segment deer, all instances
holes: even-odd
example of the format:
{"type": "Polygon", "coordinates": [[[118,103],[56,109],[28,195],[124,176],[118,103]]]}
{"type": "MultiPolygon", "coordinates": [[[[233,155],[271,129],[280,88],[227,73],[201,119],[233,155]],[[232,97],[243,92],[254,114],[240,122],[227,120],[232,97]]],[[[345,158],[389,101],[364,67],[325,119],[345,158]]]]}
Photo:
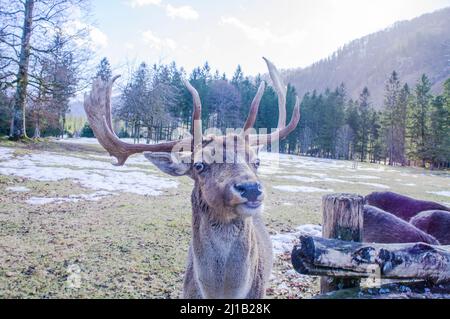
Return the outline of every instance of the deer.
{"type": "Polygon", "coordinates": [[[192,96],[193,104],[191,136],[183,139],[155,144],[129,144],[119,139],[113,131],[111,117],[111,96],[112,88],[117,76],[108,81],[95,78],[91,92],[85,95],[84,107],[90,124],[98,141],[109,154],[117,159],[116,165],[124,165],[129,156],[141,153],[152,163],[163,172],[172,176],[188,176],[193,180],[194,184],[191,196],[192,216],[191,237],[183,286],[183,299],[235,299],[263,299],[273,266],[272,244],[262,216],[266,191],[258,176],[260,161],[257,150],[263,145],[276,142],[287,137],[298,125],[300,118],[300,102],[297,96],[290,123],[286,126],[286,99],[287,89],[282,80],[279,72],[272,62],[264,58],[278,98],[278,126],[275,131],[265,134],[256,134],[253,128],[266,84],[262,81],[250,106],[248,116],[243,128],[239,131],[221,136],[211,135],[203,136],[201,117],[202,107],[200,97],[197,91],[187,80],[183,80],[185,86],[192,96]]]}

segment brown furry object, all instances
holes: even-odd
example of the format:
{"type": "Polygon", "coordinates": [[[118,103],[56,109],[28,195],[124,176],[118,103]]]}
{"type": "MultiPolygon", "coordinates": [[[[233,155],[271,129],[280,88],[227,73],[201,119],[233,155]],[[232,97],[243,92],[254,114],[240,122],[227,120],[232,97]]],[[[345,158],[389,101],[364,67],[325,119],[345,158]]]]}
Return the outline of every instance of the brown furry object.
{"type": "Polygon", "coordinates": [[[363,241],[373,243],[407,243],[422,242],[434,245],[439,245],[440,243],[432,236],[426,233],[407,222],[391,214],[376,207],[366,205],[364,208],[364,218],[363,241]]]}
{"type": "Polygon", "coordinates": [[[425,211],[431,210],[435,210],[450,211],[450,208],[449,208],[437,203],[429,201],[417,200],[406,196],[391,192],[375,192],[370,194],[365,197],[366,204],[377,207],[398,217],[406,221],[410,221],[410,219],[419,213],[425,211]]]}
{"type": "Polygon", "coordinates": [[[415,216],[411,219],[410,223],[419,229],[433,236],[443,245],[450,245],[450,212],[446,211],[436,210],[431,210],[422,212],[415,216]]]}

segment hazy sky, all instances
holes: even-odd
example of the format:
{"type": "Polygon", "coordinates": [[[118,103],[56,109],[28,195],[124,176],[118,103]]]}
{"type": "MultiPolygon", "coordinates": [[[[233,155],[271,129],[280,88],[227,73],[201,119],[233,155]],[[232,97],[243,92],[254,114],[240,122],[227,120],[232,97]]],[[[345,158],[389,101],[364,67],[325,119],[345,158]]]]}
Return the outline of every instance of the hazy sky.
{"type": "Polygon", "coordinates": [[[245,73],[252,75],[266,71],[262,56],[270,58],[281,68],[304,67],[327,56],[344,44],[352,40],[387,27],[397,21],[412,18],[450,5],[450,0],[238,0],[93,0],[93,14],[97,27],[92,35],[97,44],[98,57],[107,56],[117,70],[128,64],[143,61],[150,63],[159,62],[168,63],[173,60],[189,72],[195,67],[208,61],[213,68],[231,75],[240,63],[245,73]]]}

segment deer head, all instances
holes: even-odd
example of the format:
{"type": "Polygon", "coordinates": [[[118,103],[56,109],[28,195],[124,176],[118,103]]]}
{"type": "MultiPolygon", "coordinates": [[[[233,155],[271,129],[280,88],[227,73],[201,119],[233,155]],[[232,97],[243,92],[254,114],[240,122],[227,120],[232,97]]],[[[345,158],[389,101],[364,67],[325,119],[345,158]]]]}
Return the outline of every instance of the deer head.
{"type": "Polygon", "coordinates": [[[264,196],[264,190],[258,177],[257,172],[260,162],[258,158],[256,148],[261,145],[275,142],[284,138],[297,127],[300,117],[298,96],[290,123],[286,126],[286,89],[276,68],[271,62],[264,58],[267,64],[274,88],[278,95],[279,113],[278,129],[270,134],[251,134],[255,122],[259,106],[266,84],[262,82],[251,105],[248,117],[242,130],[238,133],[229,134],[222,136],[204,136],[202,131],[201,114],[202,107],[199,95],[195,88],[188,82],[183,81],[193,98],[192,137],[185,139],[152,145],[142,144],[129,144],[119,140],[112,129],[110,101],[112,86],[117,77],[106,83],[99,79],[95,80],[90,94],[85,96],[85,108],[89,122],[100,144],[108,151],[110,155],[116,157],[118,161],[116,165],[123,165],[129,156],[136,153],[141,153],[162,171],[173,176],[190,176],[195,182],[195,187],[202,202],[210,207],[214,207],[218,219],[228,220],[238,216],[251,216],[260,212],[264,196]]]}

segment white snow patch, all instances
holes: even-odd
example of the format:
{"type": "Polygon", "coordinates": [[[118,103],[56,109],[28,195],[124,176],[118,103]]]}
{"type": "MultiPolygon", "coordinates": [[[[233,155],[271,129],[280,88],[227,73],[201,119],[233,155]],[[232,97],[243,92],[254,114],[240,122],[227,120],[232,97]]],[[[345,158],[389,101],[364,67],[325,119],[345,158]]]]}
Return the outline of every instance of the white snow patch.
{"type": "Polygon", "coordinates": [[[91,194],[87,194],[71,195],[67,197],[46,198],[44,197],[32,197],[25,202],[31,205],[44,205],[52,203],[72,202],[87,201],[97,201],[103,198],[114,194],[109,192],[104,191],[100,191],[91,194]]]}
{"type": "MultiPolygon", "coordinates": [[[[96,138],[67,138],[63,139],[55,139],[53,140],[59,143],[78,144],[99,145],[101,145],[100,144],[96,138]]],[[[126,143],[134,144],[134,139],[132,138],[120,138],[120,140],[126,143]]],[[[140,139],[141,144],[146,142],[146,139],[140,139]]],[[[156,144],[156,142],[152,140],[151,139],[150,144],[156,144]]],[[[161,141],[157,143],[161,143],[166,141],[161,141]]]]}
{"type": "Polygon", "coordinates": [[[29,192],[30,190],[29,188],[21,186],[17,186],[19,187],[10,187],[6,188],[7,191],[14,192],[22,193],[29,192]]]}
{"type": "Polygon", "coordinates": [[[55,198],[44,198],[36,197],[32,197],[24,202],[28,203],[26,204],[33,205],[44,205],[52,203],[57,201],[59,199],[55,198]]]}
{"type": "Polygon", "coordinates": [[[259,169],[258,172],[259,174],[268,175],[284,173],[286,171],[278,167],[274,166],[268,166],[263,164],[259,169]]]}
{"type": "Polygon", "coordinates": [[[13,149],[0,147],[0,161],[9,160],[12,156],[14,152],[14,150],[13,149]]]}
{"type": "Polygon", "coordinates": [[[305,225],[301,225],[296,228],[297,231],[300,232],[301,235],[306,235],[310,236],[321,237],[322,235],[322,225],[306,224],[305,225]]]}
{"type": "Polygon", "coordinates": [[[285,185],[279,185],[277,186],[273,186],[273,188],[283,191],[290,192],[302,192],[306,193],[323,192],[333,192],[333,190],[331,189],[324,189],[320,188],[303,186],[285,185]]]}
{"type": "Polygon", "coordinates": [[[338,176],[341,178],[345,178],[358,179],[362,179],[366,180],[371,179],[380,179],[380,177],[369,175],[348,175],[346,176],[338,176]]]}
{"type": "Polygon", "coordinates": [[[142,195],[151,195],[155,196],[160,195],[162,190],[170,188],[176,188],[179,183],[171,179],[159,177],[148,173],[148,170],[141,168],[128,166],[118,167],[114,166],[109,163],[92,159],[84,159],[72,156],[66,156],[48,152],[43,152],[23,156],[19,158],[9,158],[9,160],[0,162],[0,174],[18,176],[43,181],[58,181],[66,179],[70,179],[84,187],[95,190],[100,190],[112,192],[124,192],[142,195]]]}
{"type": "Polygon", "coordinates": [[[383,189],[390,189],[390,187],[386,185],[382,184],[374,183],[358,182],[358,184],[370,186],[383,189]]]}
{"type": "Polygon", "coordinates": [[[433,192],[429,191],[426,193],[435,194],[441,196],[450,197],[450,191],[441,191],[433,192]]]}
{"type": "Polygon", "coordinates": [[[319,181],[319,179],[315,178],[301,176],[295,175],[291,175],[293,176],[280,176],[280,178],[284,179],[288,179],[302,182],[311,183],[319,181]]]}
{"type": "Polygon", "coordinates": [[[72,138],[68,139],[55,139],[55,141],[59,143],[78,144],[79,144],[100,145],[97,139],[95,138],[72,138]]]}
{"type": "Polygon", "coordinates": [[[322,237],[322,226],[316,225],[307,224],[305,225],[301,225],[297,227],[295,232],[290,233],[278,234],[271,236],[272,239],[273,251],[275,255],[278,255],[292,251],[293,247],[298,241],[298,240],[301,235],[305,235],[318,237],[322,237]]]}
{"type": "Polygon", "coordinates": [[[408,183],[406,184],[402,184],[405,186],[413,187],[417,185],[413,183],[408,183]]]}
{"type": "Polygon", "coordinates": [[[327,178],[329,177],[325,178],[321,181],[327,182],[338,183],[355,184],[354,182],[350,181],[344,180],[333,178],[327,178]]]}
{"type": "Polygon", "coordinates": [[[350,168],[351,164],[341,161],[326,159],[312,158],[293,155],[263,152],[260,152],[260,157],[263,163],[271,163],[274,167],[278,163],[284,165],[292,166],[297,168],[311,170],[320,170],[337,169],[350,168]]]}
{"type": "Polygon", "coordinates": [[[309,183],[322,182],[341,183],[354,184],[354,182],[338,179],[326,177],[323,176],[324,175],[326,176],[326,174],[319,174],[323,177],[318,178],[308,177],[298,175],[284,176],[280,176],[280,178],[285,179],[293,180],[301,182],[309,183]]]}
{"type": "Polygon", "coordinates": [[[386,169],[383,167],[374,168],[372,167],[358,167],[358,170],[363,171],[381,172],[384,172],[386,169]]]}
{"type": "Polygon", "coordinates": [[[309,173],[310,175],[318,177],[323,178],[327,177],[328,175],[324,173],[309,173]]]}

